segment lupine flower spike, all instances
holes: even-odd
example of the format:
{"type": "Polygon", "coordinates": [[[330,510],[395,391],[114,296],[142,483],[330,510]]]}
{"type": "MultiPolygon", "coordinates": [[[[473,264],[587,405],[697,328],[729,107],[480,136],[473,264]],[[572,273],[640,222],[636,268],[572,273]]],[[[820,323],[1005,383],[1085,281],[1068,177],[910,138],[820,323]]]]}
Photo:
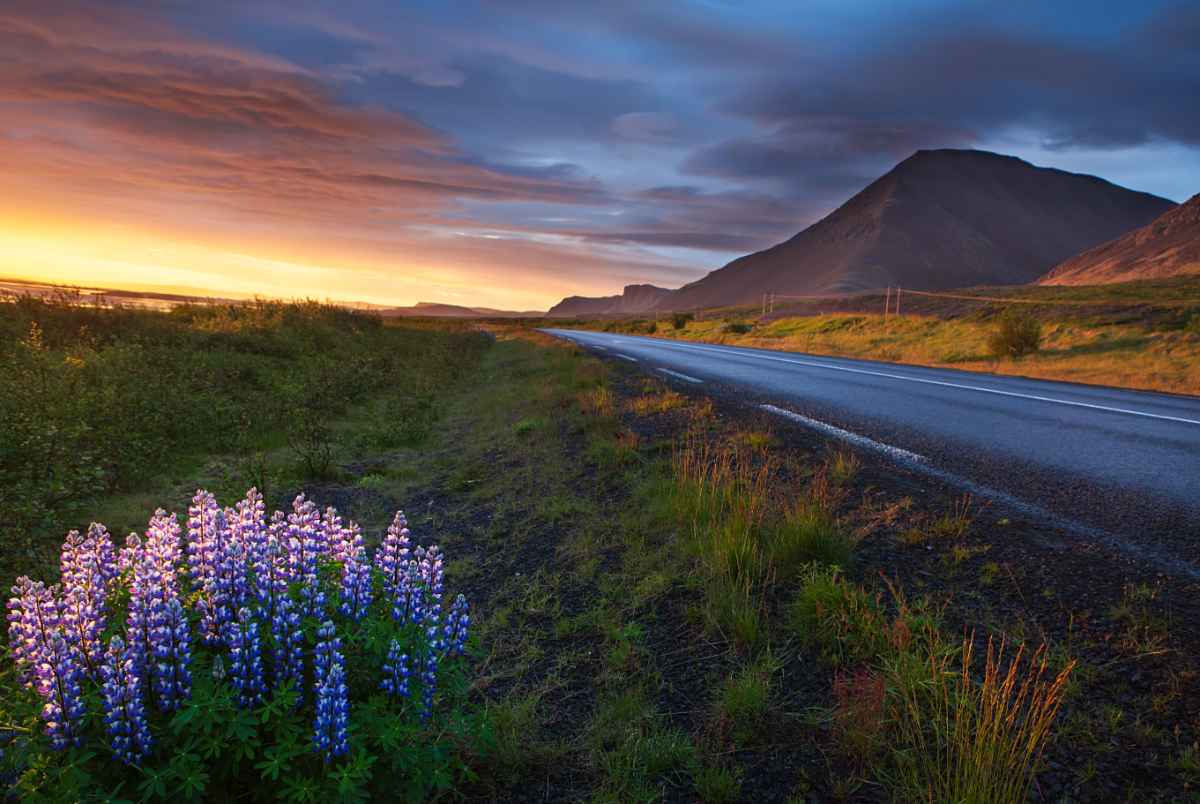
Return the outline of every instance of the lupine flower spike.
{"type": "Polygon", "coordinates": [[[114,636],[110,643],[101,669],[102,691],[105,709],[105,725],[113,753],[125,764],[136,764],[148,754],[152,740],[144,710],[143,687],[137,673],[137,668],[120,636],[114,636]]]}
{"type": "Polygon", "coordinates": [[[319,629],[314,661],[314,673],[316,708],[313,740],[314,750],[322,754],[326,762],[348,753],[347,727],[348,723],[348,689],[345,682],[344,660],[341,651],[341,641],[335,634],[333,623],[326,620],[319,629]]]}
{"type": "Polygon", "coordinates": [[[381,688],[391,696],[397,698],[407,698],[409,694],[410,663],[408,655],[402,652],[401,645],[397,640],[393,639],[390,644],[388,654],[383,667],[384,676],[381,682],[381,688]]]}

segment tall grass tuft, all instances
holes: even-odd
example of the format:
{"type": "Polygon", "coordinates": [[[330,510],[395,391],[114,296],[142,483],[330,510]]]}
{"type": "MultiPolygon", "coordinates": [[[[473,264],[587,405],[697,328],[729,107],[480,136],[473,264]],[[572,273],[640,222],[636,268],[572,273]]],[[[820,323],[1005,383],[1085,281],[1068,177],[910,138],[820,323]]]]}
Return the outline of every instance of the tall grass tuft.
{"type": "Polygon", "coordinates": [[[981,681],[974,680],[974,639],[967,637],[960,652],[960,667],[953,668],[953,654],[930,654],[925,674],[889,672],[899,707],[895,724],[897,743],[904,747],[895,751],[894,789],[902,800],[950,801],[978,803],[1026,801],[1034,776],[1075,662],[1069,662],[1056,676],[1048,676],[1048,658],[1043,646],[1027,658],[1022,645],[1009,660],[1003,640],[998,646],[989,638],[981,681]]]}

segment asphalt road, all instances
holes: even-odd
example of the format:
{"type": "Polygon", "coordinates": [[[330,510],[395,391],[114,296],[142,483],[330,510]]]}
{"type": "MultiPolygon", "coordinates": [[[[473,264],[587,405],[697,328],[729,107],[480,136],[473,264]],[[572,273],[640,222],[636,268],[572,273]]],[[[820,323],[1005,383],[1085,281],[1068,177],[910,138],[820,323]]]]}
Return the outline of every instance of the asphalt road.
{"type": "Polygon", "coordinates": [[[547,329],[547,333],[571,340],[598,353],[629,361],[668,380],[735,397],[790,422],[874,451],[1062,527],[1108,539],[1137,556],[1200,572],[1200,398],[785,352],[573,330],[547,329]]]}

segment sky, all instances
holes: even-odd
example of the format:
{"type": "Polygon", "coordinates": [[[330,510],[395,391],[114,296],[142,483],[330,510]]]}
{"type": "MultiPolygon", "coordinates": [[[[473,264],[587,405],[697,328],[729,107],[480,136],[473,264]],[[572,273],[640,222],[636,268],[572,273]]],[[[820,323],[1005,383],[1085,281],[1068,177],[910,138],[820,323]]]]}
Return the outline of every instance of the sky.
{"type": "Polygon", "coordinates": [[[866,0],[603,0],[428,0],[280,0],[2,0],[0,21],[0,276],[103,286],[410,304],[421,301],[542,310],[568,295],[606,295],[634,282],[679,287],[736,257],[785,239],[826,214],[918,148],[989,149],[1183,201],[1200,190],[1200,4],[1163,2],[873,2],[866,0]]]}

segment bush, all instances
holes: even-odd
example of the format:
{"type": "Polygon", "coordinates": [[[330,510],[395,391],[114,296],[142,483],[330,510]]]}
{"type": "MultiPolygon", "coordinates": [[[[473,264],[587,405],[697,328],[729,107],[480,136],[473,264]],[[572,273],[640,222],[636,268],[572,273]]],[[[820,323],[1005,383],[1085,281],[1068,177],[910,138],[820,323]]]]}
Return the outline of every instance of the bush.
{"type": "Polygon", "coordinates": [[[1042,338],[1042,323],[1027,313],[1010,309],[1001,314],[998,320],[997,328],[989,338],[989,350],[998,359],[1009,358],[1018,359],[1039,350],[1042,338]]]}
{"type": "Polygon", "coordinates": [[[11,731],[0,760],[0,778],[16,779],[10,796],[54,800],[184,797],[211,800],[241,798],[304,801],[425,798],[470,773],[467,763],[486,735],[482,720],[466,704],[470,675],[464,651],[470,617],[463,596],[443,606],[443,556],[437,548],[412,545],[404,516],[398,513],[373,558],[368,558],[359,527],[299,496],[289,513],[267,518],[261,495],[252,489],[236,507],[221,509],[210,493],[196,493],[183,535],[175,516],[156,511],[142,539],[133,533],[119,550],[103,526],[94,524],[85,536],[72,531],[62,549],[62,583],[50,586],[21,577],[8,604],[13,667],[0,690],[0,715],[11,731]]]}
{"type": "Polygon", "coordinates": [[[747,334],[753,330],[753,325],[745,322],[731,322],[724,325],[723,332],[730,334],[747,334]]]}
{"type": "Polygon", "coordinates": [[[685,328],[687,324],[695,318],[694,314],[690,313],[676,313],[672,315],[672,324],[674,329],[679,330],[685,328]]]}

